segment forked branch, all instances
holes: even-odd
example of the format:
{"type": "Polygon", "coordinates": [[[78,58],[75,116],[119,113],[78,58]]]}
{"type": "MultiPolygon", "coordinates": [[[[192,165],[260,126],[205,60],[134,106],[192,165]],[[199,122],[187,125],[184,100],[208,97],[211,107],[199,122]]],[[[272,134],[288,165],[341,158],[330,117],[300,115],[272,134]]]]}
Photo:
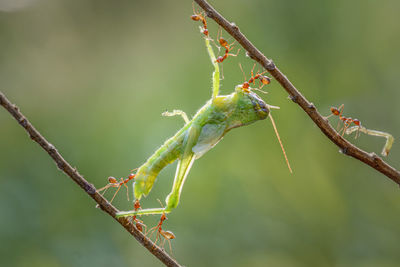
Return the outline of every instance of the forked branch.
{"type": "Polygon", "coordinates": [[[288,93],[293,102],[297,103],[308,115],[326,136],[335,144],[339,147],[342,153],[348,155],[361,161],[382,173],[399,185],[400,185],[400,172],[385,162],[378,156],[374,153],[368,153],[355,146],[339,135],[335,129],[331,127],[327,119],[322,116],[317,110],[314,104],[308,101],[295,87],[289,80],[276,66],[273,61],[265,57],[246,37],[243,33],[241,33],[237,25],[228,21],[221,15],[205,0],[194,0],[206,13],[206,15],[218,23],[223,28],[247,51],[247,55],[258,62],[262,66],[275,78],[288,93]]]}
{"type": "Polygon", "coordinates": [[[81,187],[98,205],[100,208],[112,217],[127,230],[130,234],[134,236],[139,243],[147,249],[162,262],[167,266],[173,266],[175,267],[180,266],[176,261],[163,250],[156,246],[154,244],[149,238],[142,234],[130,220],[126,217],[116,218],[115,214],[119,211],[100,194],[96,190],[94,186],[86,181],[81,174],[66,161],[61,155],[56,148],[43,137],[20,111],[18,107],[10,102],[0,90],[0,105],[4,107],[17,121],[27,132],[32,140],[38,143],[50,156],[55,162],[58,168],[62,171],[81,187]]]}

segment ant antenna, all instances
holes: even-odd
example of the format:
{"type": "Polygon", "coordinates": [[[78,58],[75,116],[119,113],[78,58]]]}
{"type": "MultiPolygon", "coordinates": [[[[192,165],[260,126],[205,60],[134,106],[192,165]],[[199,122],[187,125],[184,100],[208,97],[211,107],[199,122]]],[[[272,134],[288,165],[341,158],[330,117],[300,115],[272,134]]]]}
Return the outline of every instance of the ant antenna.
{"type": "Polygon", "coordinates": [[[243,70],[241,63],[239,63],[239,66],[242,73],[244,77],[244,80],[247,81],[247,79],[244,71],[243,70]]]}
{"type": "Polygon", "coordinates": [[[252,90],[255,90],[264,94],[268,94],[268,92],[264,91],[259,88],[252,88],[252,90]]]}
{"type": "MultiPolygon", "coordinates": [[[[277,129],[276,125],[271,115],[271,113],[270,112],[269,117],[270,119],[274,129],[276,135],[281,147],[283,153],[288,167],[291,174],[292,173],[294,172],[292,170],[288,159],[284,148],[282,143],[278,132],[277,129]]],[[[272,108],[276,108],[278,107],[274,107],[272,108]]],[[[271,109],[271,106],[270,107],[271,109]]]]}

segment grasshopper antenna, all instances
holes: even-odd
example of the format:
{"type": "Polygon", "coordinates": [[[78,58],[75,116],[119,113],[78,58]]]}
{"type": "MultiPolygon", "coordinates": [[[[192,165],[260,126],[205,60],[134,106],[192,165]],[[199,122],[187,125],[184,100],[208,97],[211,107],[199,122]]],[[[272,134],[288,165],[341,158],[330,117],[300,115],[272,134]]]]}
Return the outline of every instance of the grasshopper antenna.
{"type": "MultiPolygon", "coordinates": [[[[292,173],[293,173],[288,159],[284,148],[279,135],[276,125],[273,118],[272,117],[270,112],[269,117],[270,119],[274,129],[276,135],[281,147],[283,153],[288,167],[291,174],[292,173]]],[[[270,106],[270,108],[280,108],[278,107],[270,106]]]]}

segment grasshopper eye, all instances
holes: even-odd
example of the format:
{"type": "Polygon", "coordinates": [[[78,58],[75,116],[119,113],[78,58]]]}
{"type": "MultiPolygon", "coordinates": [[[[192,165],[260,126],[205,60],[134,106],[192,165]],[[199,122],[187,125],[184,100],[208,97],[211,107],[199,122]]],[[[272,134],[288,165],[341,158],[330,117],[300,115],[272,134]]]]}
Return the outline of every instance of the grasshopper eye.
{"type": "Polygon", "coordinates": [[[267,105],[263,100],[259,100],[258,103],[260,107],[262,110],[263,111],[266,113],[269,113],[269,109],[267,105]]]}

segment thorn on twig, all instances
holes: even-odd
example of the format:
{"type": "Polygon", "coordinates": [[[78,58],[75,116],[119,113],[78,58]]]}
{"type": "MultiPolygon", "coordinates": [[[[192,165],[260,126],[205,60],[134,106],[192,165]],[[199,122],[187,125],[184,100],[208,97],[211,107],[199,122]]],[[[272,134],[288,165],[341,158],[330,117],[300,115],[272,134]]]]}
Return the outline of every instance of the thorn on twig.
{"type": "Polygon", "coordinates": [[[342,148],[338,151],[341,153],[345,155],[348,155],[348,148],[346,147],[342,148]]]}
{"type": "Polygon", "coordinates": [[[266,69],[270,71],[272,71],[276,69],[276,66],[272,60],[268,60],[270,61],[266,64],[266,69]]]}
{"type": "Polygon", "coordinates": [[[295,103],[297,103],[297,95],[290,95],[287,97],[295,103]]]}
{"type": "Polygon", "coordinates": [[[88,194],[92,195],[96,193],[96,189],[93,184],[85,184],[85,190],[88,194]]]}
{"type": "Polygon", "coordinates": [[[49,142],[48,146],[47,146],[49,151],[53,152],[57,151],[56,150],[55,146],[50,143],[49,142]]]}
{"type": "Polygon", "coordinates": [[[19,121],[21,125],[25,128],[27,125],[27,121],[23,116],[19,121]]]}
{"type": "Polygon", "coordinates": [[[378,163],[381,159],[378,155],[373,152],[371,153],[370,154],[376,165],[378,165],[378,163]]]}
{"type": "Polygon", "coordinates": [[[235,30],[239,30],[238,26],[233,22],[230,23],[230,24],[233,29],[235,30]]]}

